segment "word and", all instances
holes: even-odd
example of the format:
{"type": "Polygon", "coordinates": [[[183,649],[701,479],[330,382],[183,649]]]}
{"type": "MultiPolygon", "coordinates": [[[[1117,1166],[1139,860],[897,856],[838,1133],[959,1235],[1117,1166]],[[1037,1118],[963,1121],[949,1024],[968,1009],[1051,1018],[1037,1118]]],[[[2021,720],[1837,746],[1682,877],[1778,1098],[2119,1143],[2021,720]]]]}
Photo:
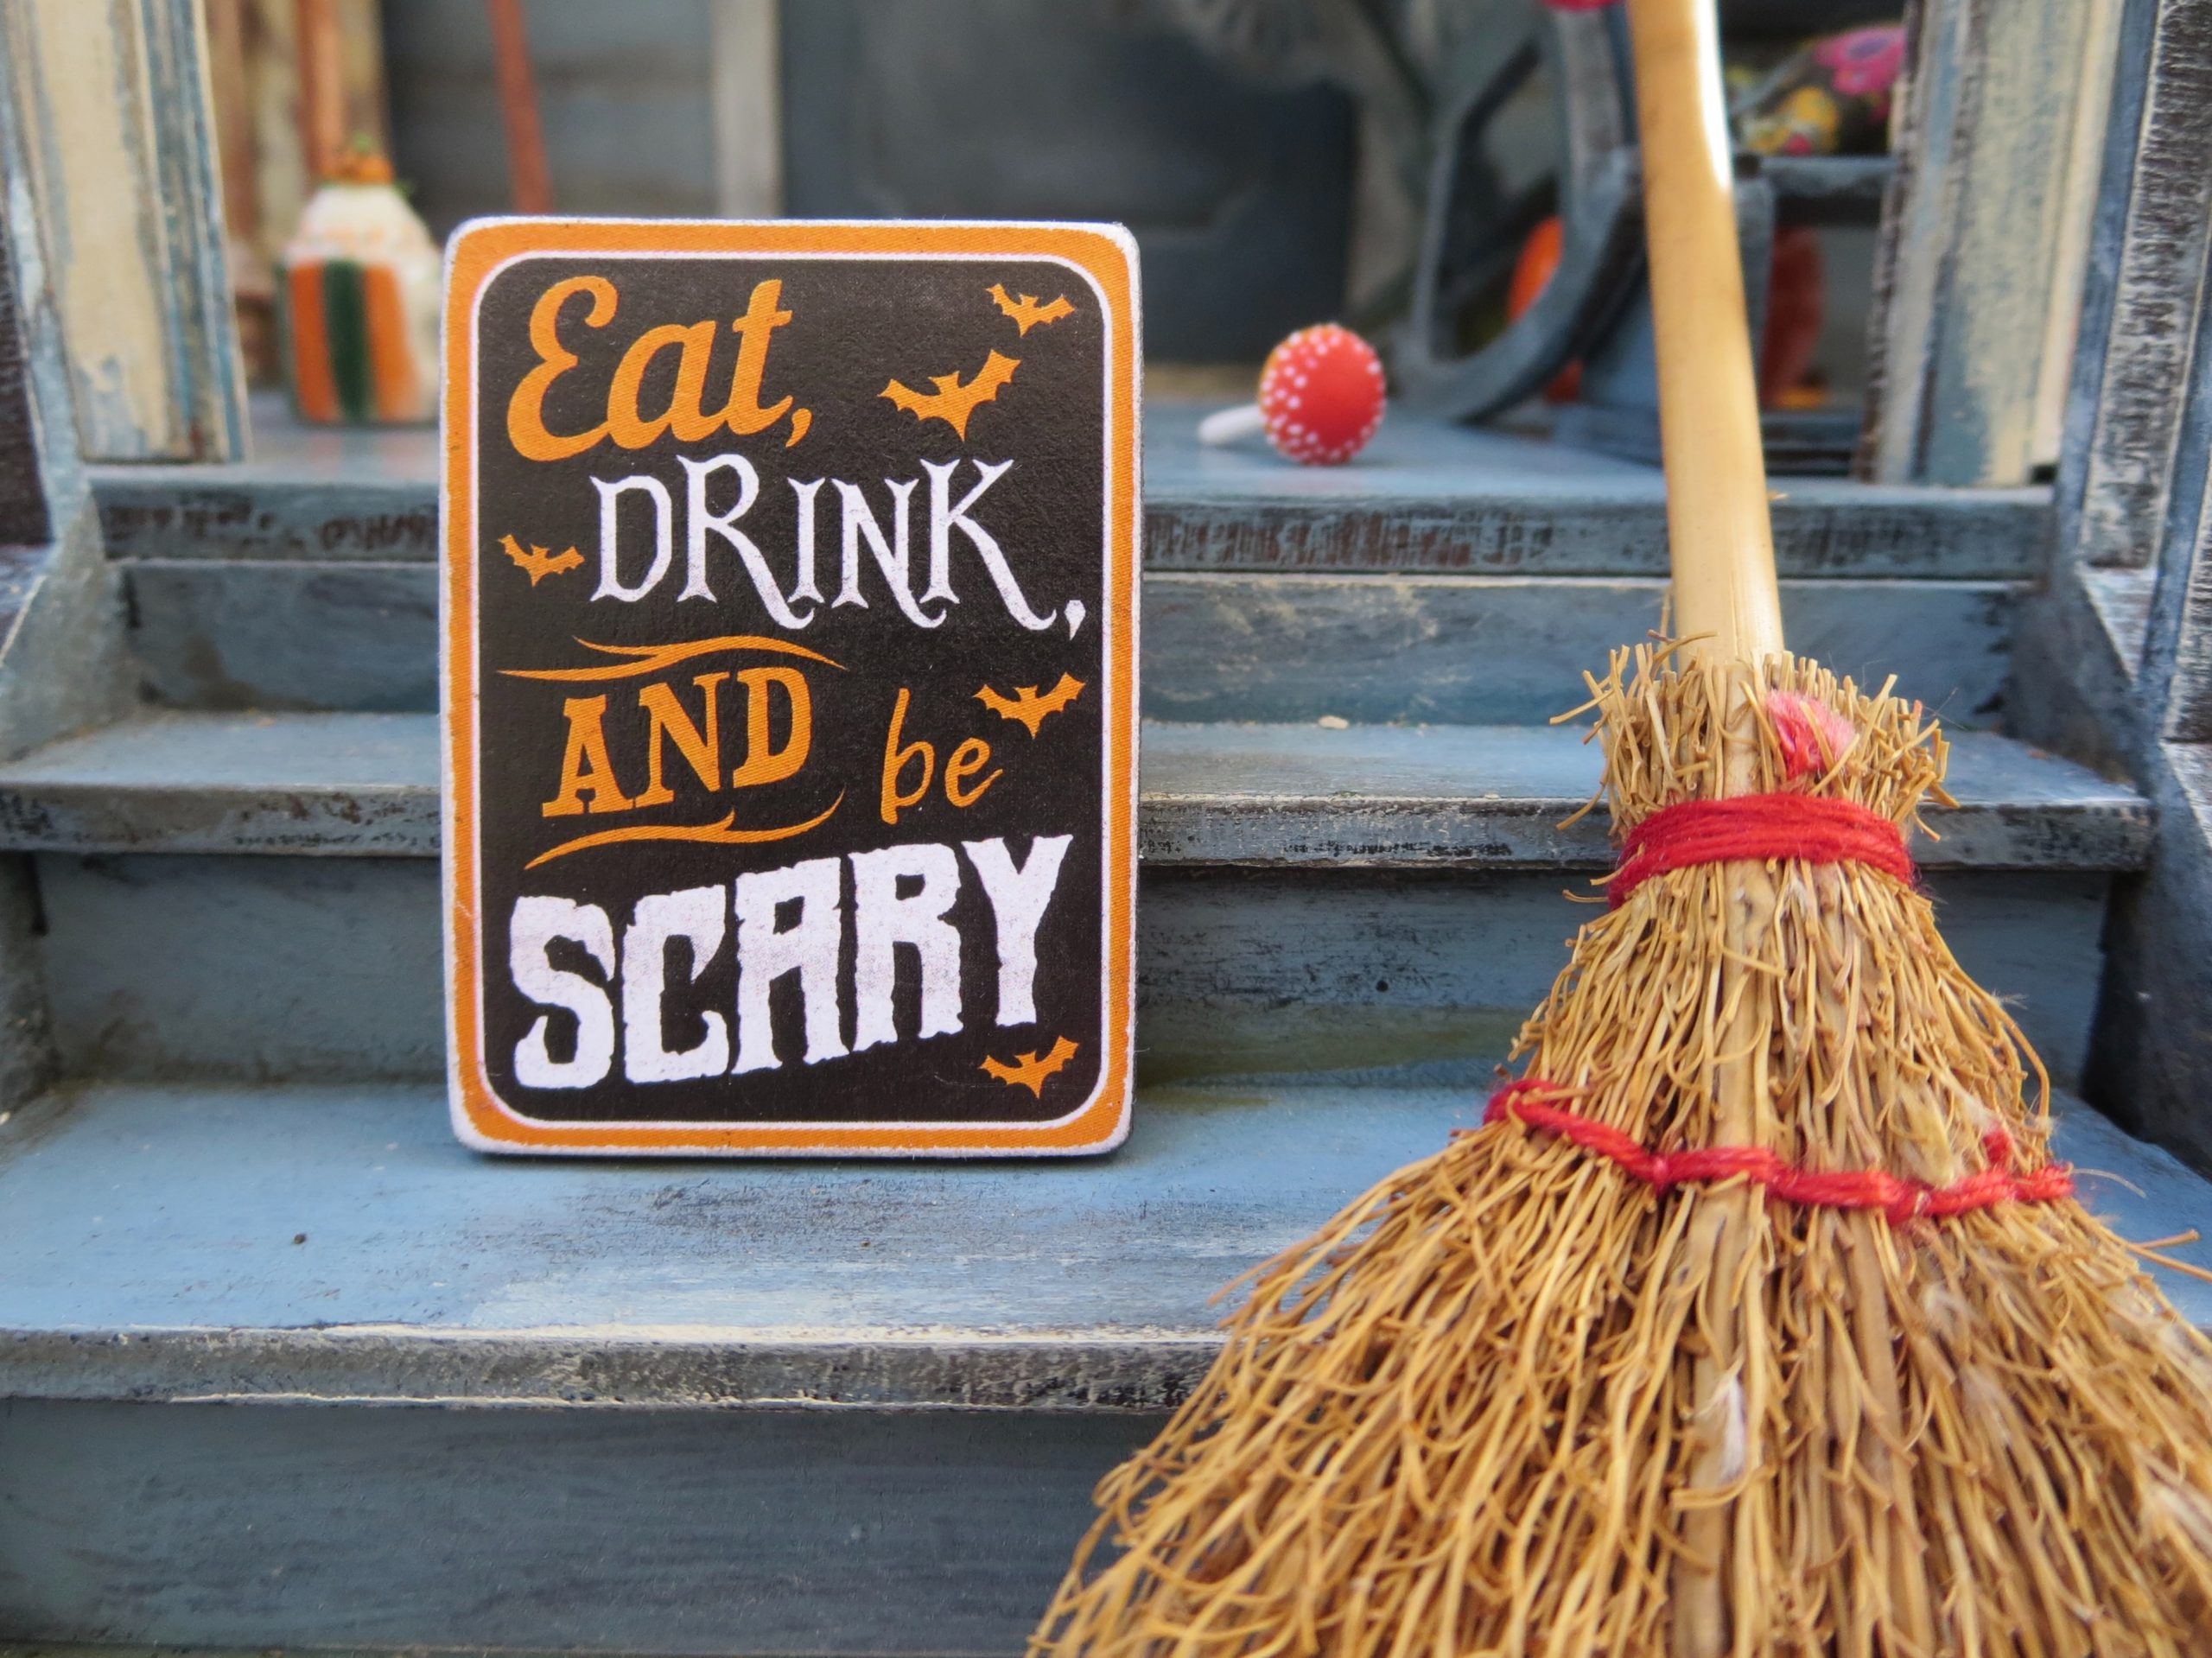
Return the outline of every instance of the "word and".
{"type": "MultiPolygon", "coordinates": [[[[626,1080],[641,1084],[779,1070],[794,1058],[789,1040],[779,1041],[771,992],[779,981],[795,976],[800,994],[797,1058],[810,1066],[903,1039],[957,1034],[963,1029],[962,931],[948,917],[963,887],[963,860],[949,844],[923,842],[807,861],[720,883],[651,894],[638,899],[620,935],[603,906],[550,895],[517,899],[509,922],[508,970],[516,990],[537,1007],[564,1012],[574,1029],[565,1058],[555,1052],[553,1015],[540,1013],[514,1049],[515,1076],[525,1088],[579,1089],[606,1080],[618,1062],[626,1080]],[[728,949],[735,955],[736,991],[731,1010],[674,1005],[728,949]],[[902,953],[918,966],[918,1026],[909,1033],[898,1029],[896,991],[902,953]],[[556,964],[555,946],[571,962],[580,949],[599,977],[556,964]],[[682,980],[671,986],[671,946],[683,945],[689,961],[682,980]],[[668,1027],[679,1020],[690,1040],[671,1047],[668,1027]],[[840,971],[850,930],[850,982],[840,971]]],[[[988,903],[995,962],[995,1025],[1011,1027],[1036,1022],[1037,938],[1072,835],[1036,836],[1018,863],[1002,837],[963,842],[959,848],[988,903]]]]}
{"type": "Polygon", "coordinates": [[[772,665],[735,670],[718,670],[694,677],[699,710],[696,719],[673,685],[657,682],[637,691],[636,706],[644,721],[645,788],[632,794],[624,788],[610,753],[606,727],[610,695],[567,698],[562,706],[567,730],[557,786],[539,810],[544,817],[623,812],[670,804],[677,797],[668,782],[667,752],[671,746],[700,785],[709,792],[745,789],[784,780],[802,770],[812,748],[814,699],[806,677],[799,669],[772,665]],[[744,748],[736,765],[724,771],[721,687],[734,677],[745,699],[744,748]],[[779,699],[785,707],[782,743],[773,740],[772,703],[779,699]]]}

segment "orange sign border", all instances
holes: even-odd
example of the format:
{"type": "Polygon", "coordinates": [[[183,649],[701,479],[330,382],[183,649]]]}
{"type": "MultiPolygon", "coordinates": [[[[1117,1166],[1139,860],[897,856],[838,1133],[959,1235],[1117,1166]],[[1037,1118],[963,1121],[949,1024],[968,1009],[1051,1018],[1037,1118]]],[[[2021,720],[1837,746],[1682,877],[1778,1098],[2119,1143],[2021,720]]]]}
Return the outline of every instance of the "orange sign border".
{"type": "Polygon", "coordinates": [[[448,249],[444,320],[442,667],[445,791],[443,851],[449,1096],[455,1134],[479,1150],[583,1155],[958,1156],[1085,1154],[1111,1150],[1127,1135],[1133,1096],[1135,849],[1141,438],[1135,247],[1116,226],[930,221],[650,221],[536,219],[476,220],[457,231],[448,249]],[[483,286],[506,262],[526,255],[570,253],[1049,257],[1079,268],[1106,297],[1109,340],[1107,544],[1110,557],[1110,696],[1107,714],[1105,1065],[1090,1102],[1071,1116],[1047,1123],[781,1123],[761,1125],[552,1123],[524,1116],[499,1099],[483,1070],[480,1020],[482,966],[476,924],[474,724],[474,308],[483,286]]]}

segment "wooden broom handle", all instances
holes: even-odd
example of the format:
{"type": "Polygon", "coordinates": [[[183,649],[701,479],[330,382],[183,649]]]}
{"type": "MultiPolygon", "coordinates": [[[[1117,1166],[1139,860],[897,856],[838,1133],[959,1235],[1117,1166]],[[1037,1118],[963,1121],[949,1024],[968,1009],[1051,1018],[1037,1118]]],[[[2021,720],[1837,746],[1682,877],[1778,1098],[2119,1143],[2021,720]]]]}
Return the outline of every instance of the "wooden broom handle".
{"type": "Polygon", "coordinates": [[[1637,98],[1673,582],[1673,630],[1678,637],[1708,636],[1690,649],[1705,659],[1757,663],[1783,648],[1761,435],[1735,213],[1732,159],[1719,66],[1714,0],[1628,0],[1637,98]]]}

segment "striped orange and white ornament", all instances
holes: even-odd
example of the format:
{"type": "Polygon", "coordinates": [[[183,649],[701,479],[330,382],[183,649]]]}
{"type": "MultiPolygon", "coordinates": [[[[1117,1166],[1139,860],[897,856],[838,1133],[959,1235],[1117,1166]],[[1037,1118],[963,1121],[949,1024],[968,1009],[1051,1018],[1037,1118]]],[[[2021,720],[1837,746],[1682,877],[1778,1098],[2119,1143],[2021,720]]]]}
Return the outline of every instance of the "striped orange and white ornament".
{"type": "Polygon", "coordinates": [[[308,422],[336,424],[414,423],[432,419],[435,408],[441,256],[430,232],[393,184],[389,163],[374,155],[356,155],[315,193],[282,258],[278,280],[279,327],[287,384],[297,416],[308,422]]]}

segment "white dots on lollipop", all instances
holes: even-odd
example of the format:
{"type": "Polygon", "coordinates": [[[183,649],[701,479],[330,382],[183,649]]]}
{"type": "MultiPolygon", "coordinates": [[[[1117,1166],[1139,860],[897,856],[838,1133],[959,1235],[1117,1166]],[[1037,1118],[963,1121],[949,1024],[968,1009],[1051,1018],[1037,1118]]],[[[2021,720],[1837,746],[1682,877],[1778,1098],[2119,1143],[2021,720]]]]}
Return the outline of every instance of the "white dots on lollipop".
{"type": "Polygon", "coordinates": [[[1280,454],[1303,464],[1341,464],[1360,452],[1378,429],[1385,403],[1384,372],[1377,353],[1363,339],[1338,325],[1325,324],[1299,330],[1279,345],[1269,357],[1260,379],[1260,409],[1267,434],[1280,454]]]}

